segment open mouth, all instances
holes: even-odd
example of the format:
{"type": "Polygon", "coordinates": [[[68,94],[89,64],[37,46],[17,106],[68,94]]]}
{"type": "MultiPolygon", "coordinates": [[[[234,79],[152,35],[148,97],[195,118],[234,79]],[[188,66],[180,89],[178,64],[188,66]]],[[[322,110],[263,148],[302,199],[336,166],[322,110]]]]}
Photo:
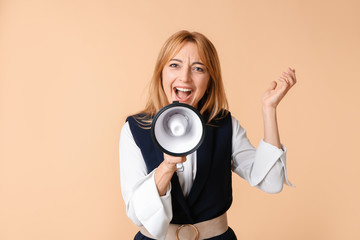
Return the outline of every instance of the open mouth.
{"type": "Polygon", "coordinates": [[[176,87],[174,88],[175,92],[176,96],[177,96],[178,100],[182,101],[186,101],[190,96],[192,94],[192,90],[188,88],[184,88],[176,87]]]}

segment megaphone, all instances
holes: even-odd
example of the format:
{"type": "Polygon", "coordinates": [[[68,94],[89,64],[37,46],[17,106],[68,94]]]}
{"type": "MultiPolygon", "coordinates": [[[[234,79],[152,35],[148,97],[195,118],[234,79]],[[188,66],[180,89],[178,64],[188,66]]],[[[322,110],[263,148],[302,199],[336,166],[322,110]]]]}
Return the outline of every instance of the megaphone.
{"type": "MultiPolygon", "coordinates": [[[[190,105],[174,101],[173,103],[166,106],[159,110],[154,117],[152,122],[151,131],[152,139],[161,151],[172,156],[185,156],[190,154],[197,150],[201,145],[204,139],[205,133],[205,126],[204,121],[199,111],[190,105]]],[[[182,171],[183,167],[182,164],[177,164],[178,171],[182,171]]]]}

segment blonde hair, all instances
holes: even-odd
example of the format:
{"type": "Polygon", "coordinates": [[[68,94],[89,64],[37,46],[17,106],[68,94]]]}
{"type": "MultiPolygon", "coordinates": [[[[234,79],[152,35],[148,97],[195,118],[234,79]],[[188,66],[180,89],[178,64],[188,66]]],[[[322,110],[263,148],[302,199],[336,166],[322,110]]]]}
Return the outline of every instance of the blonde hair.
{"type": "Polygon", "coordinates": [[[196,32],[191,32],[183,30],[172,35],[165,43],[162,47],[158,56],[151,82],[150,83],[147,103],[144,110],[142,112],[141,110],[142,116],[137,118],[143,123],[151,123],[153,117],[160,109],[169,104],[167,97],[163,89],[162,82],[162,70],[172,57],[176,55],[185,44],[189,42],[195,43],[198,49],[200,57],[202,61],[208,70],[210,77],[208,87],[203,97],[198,104],[198,109],[203,116],[206,116],[206,122],[209,123],[213,120],[216,120],[225,116],[227,112],[228,106],[222,79],[221,74],[220,64],[217,52],[214,46],[203,34],[196,32]]]}

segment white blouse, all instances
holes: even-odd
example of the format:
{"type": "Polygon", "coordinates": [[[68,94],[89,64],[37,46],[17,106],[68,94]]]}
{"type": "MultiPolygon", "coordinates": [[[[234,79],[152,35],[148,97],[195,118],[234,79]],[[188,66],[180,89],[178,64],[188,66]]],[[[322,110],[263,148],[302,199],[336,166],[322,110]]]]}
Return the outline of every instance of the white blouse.
{"type": "MultiPolygon", "coordinates": [[[[159,239],[163,239],[166,234],[168,226],[172,218],[171,191],[171,182],[164,196],[159,196],[154,179],[154,170],[148,174],[146,165],[139,148],[135,142],[127,121],[122,128],[120,137],[119,148],[121,189],[126,208],[127,215],[136,225],[145,227],[151,235],[159,239]]],[[[252,146],[247,137],[245,129],[241,127],[238,121],[232,116],[232,127],[233,131],[232,140],[232,170],[241,177],[248,181],[252,185],[268,193],[277,193],[282,190],[284,181],[288,185],[294,187],[288,180],[286,172],[286,148],[282,145],[283,150],[261,140],[257,149],[252,146]]],[[[190,191],[197,172],[196,165],[196,151],[186,157],[187,161],[183,164],[184,168],[184,172],[177,172],[179,180],[184,196],[188,195],[190,191]]]]}

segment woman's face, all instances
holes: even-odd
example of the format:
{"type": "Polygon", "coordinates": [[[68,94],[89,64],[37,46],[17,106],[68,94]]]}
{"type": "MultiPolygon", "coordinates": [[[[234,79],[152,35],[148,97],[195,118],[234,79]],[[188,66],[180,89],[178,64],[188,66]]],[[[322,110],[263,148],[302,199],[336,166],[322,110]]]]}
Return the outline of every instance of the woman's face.
{"type": "Polygon", "coordinates": [[[197,47],[194,43],[188,41],[180,50],[165,66],[162,71],[162,84],[169,103],[177,101],[188,104],[196,108],[200,100],[204,95],[206,91],[210,77],[209,73],[207,69],[200,59],[197,47]]]}

